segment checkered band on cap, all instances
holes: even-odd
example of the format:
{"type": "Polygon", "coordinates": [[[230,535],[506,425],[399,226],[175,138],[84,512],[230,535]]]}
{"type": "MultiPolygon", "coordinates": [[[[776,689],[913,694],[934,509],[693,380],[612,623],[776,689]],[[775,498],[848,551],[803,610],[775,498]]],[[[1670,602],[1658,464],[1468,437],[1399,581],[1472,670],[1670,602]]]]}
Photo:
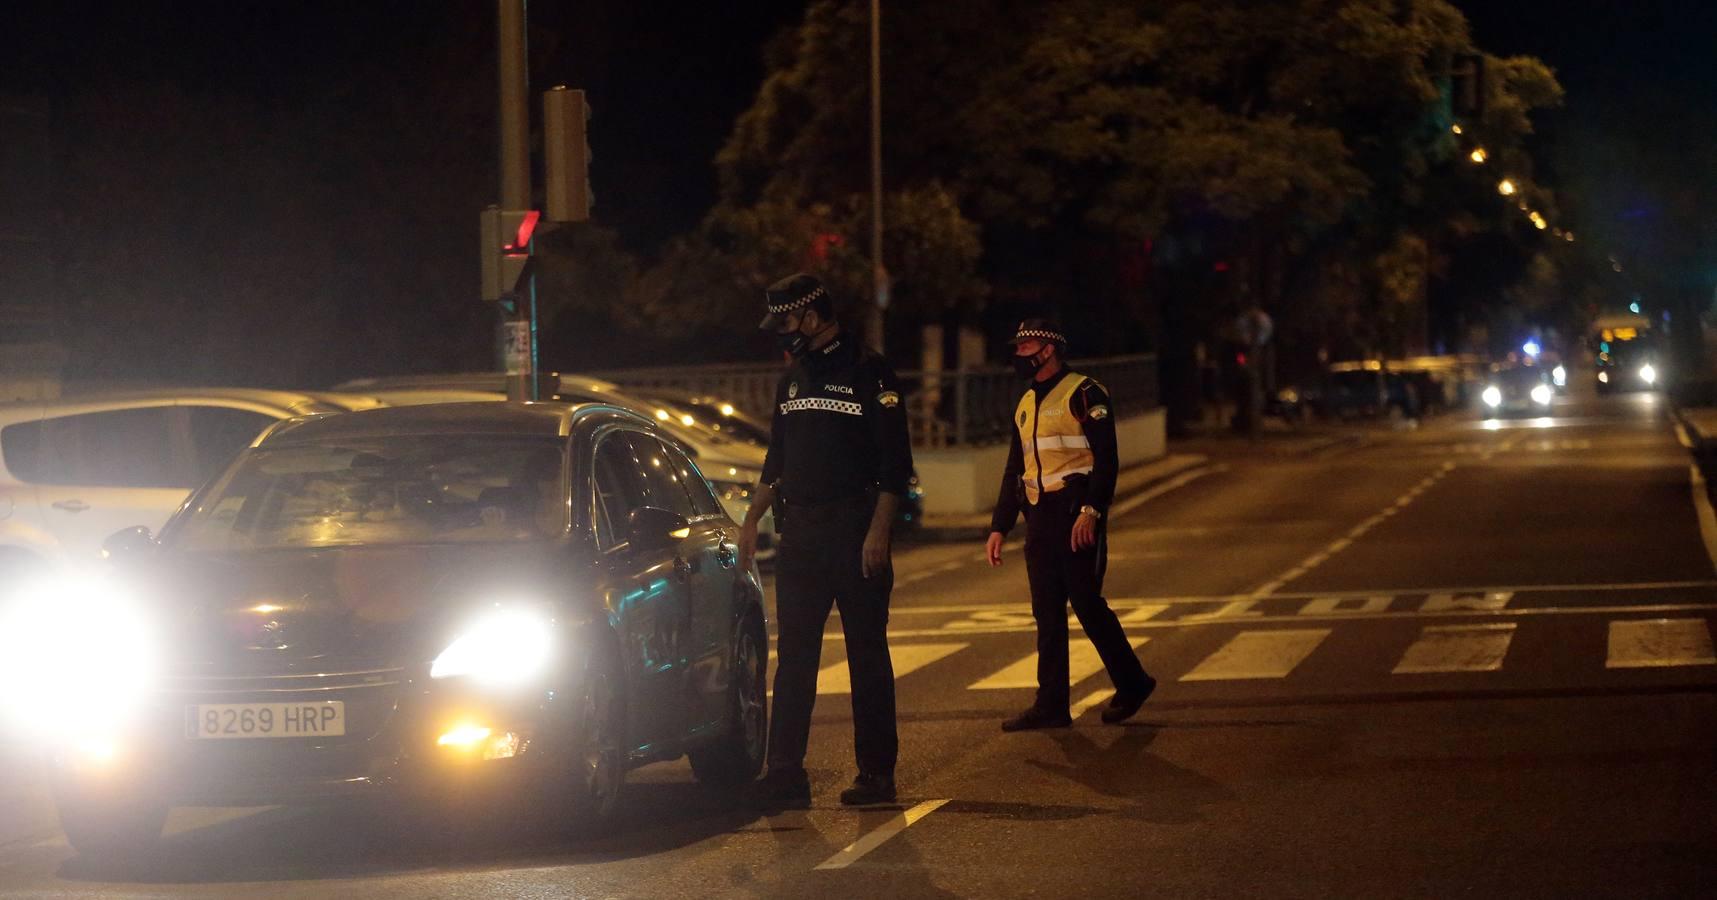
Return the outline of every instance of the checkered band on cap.
{"type": "Polygon", "coordinates": [[[771,302],[766,304],[769,314],[780,314],[803,308],[819,298],[825,296],[825,290],[821,285],[803,296],[778,303],[771,302]]]}
{"type": "Polygon", "coordinates": [[[1066,336],[1054,330],[1031,328],[1021,328],[1013,339],[1017,342],[1026,339],[1038,339],[1060,344],[1067,344],[1066,336]]]}

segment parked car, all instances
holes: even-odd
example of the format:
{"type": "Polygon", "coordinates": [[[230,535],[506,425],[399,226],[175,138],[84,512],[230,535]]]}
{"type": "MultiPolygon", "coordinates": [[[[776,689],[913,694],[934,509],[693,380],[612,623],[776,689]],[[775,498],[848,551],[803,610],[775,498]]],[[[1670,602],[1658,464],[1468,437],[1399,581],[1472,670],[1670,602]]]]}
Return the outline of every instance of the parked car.
{"type": "Polygon", "coordinates": [[[73,847],[90,856],[132,856],[153,846],[169,806],[285,804],[344,797],[408,798],[428,816],[450,797],[545,811],[600,825],[614,812],[628,768],[687,755],[698,780],[729,785],[754,779],[764,759],[767,643],[761,583],[755,569],[737,565],[737,528],[684,450],[651,420],[608,405],[482,403],[392,408],[294,420],[274,427],[189,500],[154,539],[140,528],[109,540],[114,572],[104,582],[50,583],[22,596],[22,618],[5,626],[0,665],[42,687],[14,699],[31,707],[20,719],[47,726],[50,786],[73,847]]]}
{"type": "MultiPolygon", "coordinates": [[[[704,416],[669,401],[629,391],[610,382],[571,374],[545,374],[542,399],[561,402],[597,402],[619,406],[650,418],[688,449],[735,520],[742,520],[750,504],[753,488],[761,476],[767,445],[735,431],[713,427],[704,416]]],[[[395,405],[488,399],[497,401],[505,399],[507,376],[499,373],[468,373],[464,374],[375,377],[346,382],[335,389],[375,397],[395,405]]],[[[778,544],[773,511],[759,525],[758,558],[767,562],[774,557],[778,544]]]]}
{"type": "Polygon", "coordinates": [[[1387,379],[1382,364],[1376,361],[1337,363],[1330,365],[1323,395],[1323,415],[1343,420],[1378,417],[1387,414],[1390,403],[1387,379]]]}
{"type": "Polygon", "coordinates": [[[157,530],[193,489],[206,480],[270,425],[295,416],[335,412],[374,401],[342,395],[315,396],[277,391],[238,389],[182,389],[93,395],[51,401],[0,405],[0,570],[16,570],[43,563],[96,559],[103,539],[121,529],[139,525],[157,530]]]}

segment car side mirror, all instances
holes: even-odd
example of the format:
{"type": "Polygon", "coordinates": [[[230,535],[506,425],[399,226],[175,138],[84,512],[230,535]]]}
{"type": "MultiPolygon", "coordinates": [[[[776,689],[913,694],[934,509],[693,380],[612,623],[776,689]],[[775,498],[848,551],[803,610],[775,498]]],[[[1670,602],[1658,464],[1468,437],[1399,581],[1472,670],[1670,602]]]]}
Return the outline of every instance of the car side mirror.
{"type": "Polygon", "coordinates": [[[117,559],[138,555],[156,548],[157,544],[149,528],[142,526],[136,526],[119,531],[109,537],[102,543],[102,552],[105,559],[117,559]]]}
{"type": "Polygon", "coordinates": [[[634,549],[657,550],[666,548],[689,536],[691,526],[685,517],[666,509],[645,506],[632,510],[628,518],[628,542],[634,549]]]}

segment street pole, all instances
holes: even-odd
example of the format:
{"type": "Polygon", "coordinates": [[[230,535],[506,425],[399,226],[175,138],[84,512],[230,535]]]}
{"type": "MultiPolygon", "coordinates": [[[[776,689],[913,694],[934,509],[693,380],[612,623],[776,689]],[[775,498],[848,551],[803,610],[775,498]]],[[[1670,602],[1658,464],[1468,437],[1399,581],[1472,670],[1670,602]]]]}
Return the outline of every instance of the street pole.
{"type": "Polygon", "coordinates": [[[880,0],[870,0],[870,77],[871,199],[873,209],[871,243],[873,301],[869,308],[867,329],[872,347],[880,354],[884,349],[884,313],[889,301],[888,275],[883,260],[883,192],[881,126],[881,112],[882,106],[880,0]]]}
{"type": "MultiPolygon", "coordinates": [[[[502,210],[515,211],[531,208],[528,82],[525,0],[498,0],[498,101],[500,184],[500,206],[502,210]]],[[[536,399],[536,337],[534,277],[528,269],[511,313],[503,312],[503,329],[515,328],[522,321],[529,334],[530,347],[524,372],[508,376],[508,396],[510,400],[536,399]]],[[[507,371],[506,358],[508,341],[502,341],[502,370],[507,371]]]]}

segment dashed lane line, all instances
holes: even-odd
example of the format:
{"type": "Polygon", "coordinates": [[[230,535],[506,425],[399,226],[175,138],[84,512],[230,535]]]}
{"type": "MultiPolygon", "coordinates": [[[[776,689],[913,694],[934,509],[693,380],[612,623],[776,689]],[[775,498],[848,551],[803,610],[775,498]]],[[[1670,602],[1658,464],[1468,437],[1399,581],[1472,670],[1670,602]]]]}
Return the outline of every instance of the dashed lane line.
{"type": "Polygon", "coordinates": [[[877,828],[863,835],[854,842],[816,866],[814,870],[834,870],[847,868],[867,854],[950,801],[950,798],[924,801],[904,811],[877,828]]]}
{"type": "Polygon", "coordinates": [[[1256,599],[1270,597],[1287,584],[1302,577],[1349,547],[1368,532],[1408,506],[1456,467],[1454,461],[1445,461],[1438,470],[1420,481],[1382,510],[1354,526],[1346,534],[1254,590],[1249,596],[1256,599]]]}

